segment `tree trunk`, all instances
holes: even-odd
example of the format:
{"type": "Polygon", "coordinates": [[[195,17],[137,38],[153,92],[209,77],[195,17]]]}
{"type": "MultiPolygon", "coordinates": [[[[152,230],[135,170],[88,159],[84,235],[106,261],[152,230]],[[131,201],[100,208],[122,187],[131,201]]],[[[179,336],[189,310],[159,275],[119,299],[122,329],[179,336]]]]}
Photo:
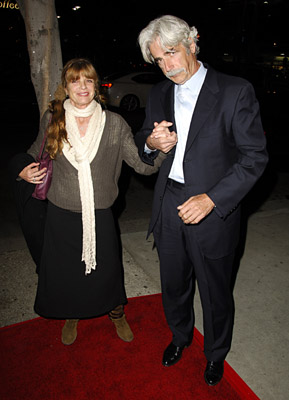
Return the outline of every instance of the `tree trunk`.
{"type": "Polygon", "coordinates": [[[58,22],[56,15],[55,4],[53,0],[17,0],[21,14],[22,14],[25,24],[27,43],[30,61],[31,78],[33,83],[40,112],[40,118],[46,110],[50,101],[54,98],[54,94],[60,81],[62,66],[62,58],[58,22]]]}

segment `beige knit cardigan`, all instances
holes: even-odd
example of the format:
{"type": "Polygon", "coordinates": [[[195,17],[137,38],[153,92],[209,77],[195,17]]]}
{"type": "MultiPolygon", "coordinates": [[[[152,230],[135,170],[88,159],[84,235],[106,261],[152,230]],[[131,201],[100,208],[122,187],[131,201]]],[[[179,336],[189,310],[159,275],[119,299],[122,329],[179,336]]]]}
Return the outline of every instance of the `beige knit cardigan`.
{"type": "MultiPolygon", "coordinates": [[[[111,207],[118,195],[118,180],[121,172],[122,162],[124,161],[138,173],[148,175],[156,173],[165,157],[164,153],[160,153],[156,159],[153,166],[143,163],[139,157],[137,148],[130,128],[123,118],[119,115],[110,111],[106,111],[106,121],[103,133],[97,154],[91,163],[91,169],[94,191],[95,209],[105,209],[111,207]]],[[[57,206],[75,212],[81,212],[81,204],[78,179],[78,172],[70,163],[63,154],[57,156],[53,163],[53,176],[51,186],[48,192],[47,199],[57,206]]],[[[39,133],[35,141],[27,152],[35,158],[38,154],[49,118],[50,113],[47,111],[41,120],[39,133]]]]}

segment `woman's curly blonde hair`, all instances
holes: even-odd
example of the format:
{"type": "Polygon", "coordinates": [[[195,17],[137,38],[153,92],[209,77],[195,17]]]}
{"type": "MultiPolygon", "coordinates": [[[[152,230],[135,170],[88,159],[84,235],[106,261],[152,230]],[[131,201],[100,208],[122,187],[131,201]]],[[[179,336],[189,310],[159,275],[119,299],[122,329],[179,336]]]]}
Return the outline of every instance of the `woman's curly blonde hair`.
{"type": "Polygon", "coordinates": [[[55,93],[54,100],[49,103],[49,109],[52,114],[51,122],[48,128],[46,150],[50,155],[51,159],[55,159],[58,152],[61,155],[63,147],[63,142],[67,140],[67,135],[65,121],[65,112],[63,104],[67,97],[66,96],[65,88],[67,87],[67,83],[79,79],[81,74],[89,79],[93,79],[95,86],[95,100],[102,105],[105,101],[99,91],[99,77],[93,65],[88,59],[82,58],[75,58],[66,63],[63,69],[61,77],[61,83],[58,87],[55,93]]]}

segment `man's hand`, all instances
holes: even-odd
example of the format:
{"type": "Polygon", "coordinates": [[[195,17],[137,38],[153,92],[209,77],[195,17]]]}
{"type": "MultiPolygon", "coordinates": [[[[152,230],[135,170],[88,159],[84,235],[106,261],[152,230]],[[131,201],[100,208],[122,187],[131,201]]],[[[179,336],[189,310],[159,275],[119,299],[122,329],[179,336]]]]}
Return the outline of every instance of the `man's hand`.
{"type": "Polygon", "coordinates": [[[182,219],[185,224],[196,224],[200,222],[204,218],[212,211],[215,205],[208,195],[206,193],[190,197],[186,202],[176,208],[179,210],[178,216],[182,219]]]}
{"type": "Polygon", "coordinates": [[[155,122],[154,124],[154,128],[151,134],[147,139],[146,143],[148,147],[152,150],[159,150],[163,152],[163,153],[167,153],[176,145],[177,141],[177,134],[173,131],[172,133],[169,129],[169,127],[173,125],[171,122],[163,121],[160,123],[155,122]]]}

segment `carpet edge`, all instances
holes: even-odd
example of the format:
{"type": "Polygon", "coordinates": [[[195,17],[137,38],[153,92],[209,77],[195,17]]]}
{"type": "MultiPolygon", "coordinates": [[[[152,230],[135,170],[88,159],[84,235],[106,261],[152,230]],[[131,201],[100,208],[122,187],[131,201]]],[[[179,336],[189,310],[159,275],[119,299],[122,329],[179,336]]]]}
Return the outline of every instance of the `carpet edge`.
{"type": "MultiPolygon", "coordinates": [[[[228,382],[228,383],[234,387],[240,396],[246,396],[246,400],[261,400],[238,374],[230,365],[226,360],[224,363],[224,377],[228,382]]],[[[203,348],[203,335],[199,332],[197,328],[194,328],[194,337],[201,348],[203,348]]]]}

